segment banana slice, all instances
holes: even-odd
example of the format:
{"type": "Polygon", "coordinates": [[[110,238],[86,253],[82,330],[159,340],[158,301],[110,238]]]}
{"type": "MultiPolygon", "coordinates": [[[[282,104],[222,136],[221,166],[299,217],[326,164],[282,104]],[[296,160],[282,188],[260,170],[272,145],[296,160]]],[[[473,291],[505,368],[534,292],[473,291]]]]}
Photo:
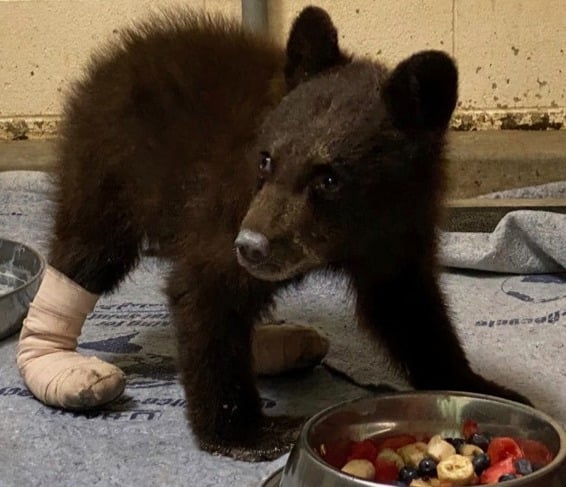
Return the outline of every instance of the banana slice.
{"type": "Polygon", "coordinates": [[[405,466],[405,464],[401,456],[393,450],[389,448],[385,448],[378,454],[377,458],[383,460],[393,463],[400,469],[405,466]]]}
{"type": "Polygon", "coordinates": [[[375,468],[373,464],[369,461],[364,459],[356,459],[350,461],[345,464],[341,471],[360,478],[369,480],[373,480],[375,476],[375,468]]]}
{"type": "Polygon", "coordinates": [[[397,450],[397,452],[401,457],[405,464],[412,467],[417,468],[421,460],[426,457],[427,451],[427,444],[422,442],[417,442],[405,446],[397,450]]]}
{"type": "Polygon", "coordinates": [[[482,449],[477,446],[469,444],[466,444],[461,446],[458,453],[464,456],[473,458],[473,457],[478,455],[484,453],[482,449]]]}
{"type": "Polygon", "coordinates": [[[433,486],[432,482],[427,480],[421,479],[414,479],[416,480],[412,480],[409,486],[410,487],[433,487],[433,486]]]}
{"type": "Polygon", "coordinates": [[[469,485],[474,479],[475,475],[473,465],[470,458],[461,455],[455,454],[438,463],[437,468],[438,479],[451,482],[455,486],[462,486],[469,485]]]}
{"type": "Polygon", "coordinates": [[[427,447],[427,454],[431,457],[436,461],[441,461],[446,459],[451,456],[457,454],[456,450],[453,445],[444,440],[440,435],[434,435],[430,440],[427,447]]]}
{"type": "Polygon", "coordinates": [[[448,485],[453,485],[451,484],[443,483],[439,479],[435,478],[427,479],[429,480],[422,479],[418,478],[420,479],[415,479],[411,481],[409,487],[445,487],[448,485]]]}

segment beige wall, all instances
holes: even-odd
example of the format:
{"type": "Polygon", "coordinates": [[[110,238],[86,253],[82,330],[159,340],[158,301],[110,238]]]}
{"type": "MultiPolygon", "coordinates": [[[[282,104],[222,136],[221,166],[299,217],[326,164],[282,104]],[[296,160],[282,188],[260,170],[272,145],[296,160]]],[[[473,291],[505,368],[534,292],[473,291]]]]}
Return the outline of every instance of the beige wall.
{"type": "MultiPolygon", "coordinates": [[[[442,49],[454,55],[460,68],[460,105],[453,125],[468,128],[512,127],[517,124],[557,125],[565,122],[566,92],[566,0],[268,0],[270,9],[270,30],[283,42],[293,16],[307,3],[316,3],[329,11],[339,29],[342,46],[354,52],[380,58],[391,64],[420,49],[431,48],[442,49]]],[[[105,39],[112,36],[115,29],[153,9],[179,3],[212,10],[222,10],[234,16],[240,17],[240,0],[0,0],[0,137],[13,137],[20,123],[31,128],[32,135],[53,130],[52,121],[57,119],[66,85],[77,74],[91,49],[105,39]]]]}
{"type": "MultiPolygon", "coordinates": [[[[511,128],[523,124],[557,127],[566,125],[566,0],[317,0],[317,4],[326,8],[330,12],[339,28],[343,46],[356,52],[379,57],[391,64],[420,49],[432,48],[445,50],[455,56],[460,69],[460,104],[453,125],[462,128],[511,128]]],[[[292,17],[305,5],[312,2],[305,0],[283,0],[273,20],[274,30],[282,37],[292,17]]]]}

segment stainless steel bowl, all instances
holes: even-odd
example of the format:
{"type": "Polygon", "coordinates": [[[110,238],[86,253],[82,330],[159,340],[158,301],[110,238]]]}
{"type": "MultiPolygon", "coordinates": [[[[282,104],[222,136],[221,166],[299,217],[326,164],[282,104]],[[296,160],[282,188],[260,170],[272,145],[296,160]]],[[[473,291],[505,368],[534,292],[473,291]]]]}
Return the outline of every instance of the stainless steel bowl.
{"type": "Polygon", "coordinates": [[[478,422],[481,428],[497,435],[521,437],[542,441],[556,457],[551,463],[537,472],[519,479],[505,482],[505,487],[565,487],[566,483],[564,468],[566,464],[566,434],[560,425],[550,417],[532,408],[513,402],[488,396],[453,392],[402,392],[345,402],[322,411],[307,421],[289,457],[279,482],[277,471],[264,485],[287,487],[311,487],[315,486],[334,487],[375,487],[382,484],[359,479],[343,473],[321,460],[317,451],[322,444],[346,449],[349,441],[405,433],[434,435],[439,434],[449,437],[460,436],[460,428],[464,420],[470,418],[478,422]]]}
{"type": "Polygon", "coordinates": [[[0,238],[0,340],[15,333],[21,328],[22,322],[27,313],[28,308],[38,289],[45,266],[45,259],[35,250],[24,244],[0,238]]]}

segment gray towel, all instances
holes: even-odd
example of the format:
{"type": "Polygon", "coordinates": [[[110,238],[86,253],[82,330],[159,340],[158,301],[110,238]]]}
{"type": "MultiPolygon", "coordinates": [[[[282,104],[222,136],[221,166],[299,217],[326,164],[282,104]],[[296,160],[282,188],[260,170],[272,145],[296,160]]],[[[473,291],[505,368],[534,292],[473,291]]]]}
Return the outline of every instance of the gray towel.
{"type": "MultiPolygon", "coordinates": [[[[525,273],[566,272],[566,216],[550,212],[525,210],[508,213],[499,223],[492,233],[466,233],[446,232],[441,234],[440,258],[444,265],[450,267],[481,270],[505,273],[525,273]]],[[[556,182],[538,186],[522,188],[484,195],[485,198],[566,198],[566,182],[556,182]]]]}

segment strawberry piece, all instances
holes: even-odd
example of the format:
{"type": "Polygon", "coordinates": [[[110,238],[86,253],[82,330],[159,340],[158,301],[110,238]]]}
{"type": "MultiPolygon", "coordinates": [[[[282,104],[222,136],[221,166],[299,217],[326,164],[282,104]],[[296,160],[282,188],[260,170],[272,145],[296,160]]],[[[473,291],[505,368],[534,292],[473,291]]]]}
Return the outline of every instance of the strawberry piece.
{"type": "Polygon", "coordinates": [[[481,474],[480,479],[480,484],[497,484],[499,479],[502,475],[509,474],[516,474],[515,468],[513,462],[515,461],[510,457],[503,460],[493,464],[481,474]]]}
{"type": "Polygon", "coordinates": [[[513,460],[513,461],[524,456],[520,447],[514,439],[509,437],[494,437],[491,441],[488,447],[487,452],[492,464],[493,465],[509,458],[513,460]]]}
{"type": "Polygon", "coordinates": [[[377,457],[378,449],[376,445],[372,440],[366,439],[367,440],[353,442],[351,446],[347,461],[358,459],[364,459],[369,461],[373,463],[377,457]]]}
{"type": "Polygon", "coordinates": [[[324,451],[321,447],[320,455],[323,460],[330,465],[335,468],[339,470],[346,464],[348,459],[348,455],[350,451],[351,445],[345,449],[346,444],[335,442],[337,443],[331,443],[324,445],[324,451]]]}
{"type": "Polygon", "coordinates": [[[547,447],[539,441],[526,439],[517,439],[516,441],[523,452],[525,458],[531,462],[531,464],[538,466],[539,468],[548,464],[553,460],[553,455],[547,447]]]}
{"type": "Polygon", "coordinates": [[[375,469],[375,481],[382,483],[388,483],[392,484],[396,482],[399,474],[399,469],[395,463],[384,459],[377,458],[374,463],[375,469]]]}
{"type": "Polygon", "coordinates": [[[466,419],[464,423],[462,429],[463,436],[466,440],[472,436],[474,434],[479,433],[479,430],[478,423],[470,419],[466,419]]]}
{"type": "Polygon", "coordinates": [[[413,443],[416,443],[417,441],[416,437],[412,435],[397,435],[391,437],[385,438],[379,441],[378,446],[378,452],[386,448],[392,449],[393,451],[397,451],[398,449],[413,443]]]}

